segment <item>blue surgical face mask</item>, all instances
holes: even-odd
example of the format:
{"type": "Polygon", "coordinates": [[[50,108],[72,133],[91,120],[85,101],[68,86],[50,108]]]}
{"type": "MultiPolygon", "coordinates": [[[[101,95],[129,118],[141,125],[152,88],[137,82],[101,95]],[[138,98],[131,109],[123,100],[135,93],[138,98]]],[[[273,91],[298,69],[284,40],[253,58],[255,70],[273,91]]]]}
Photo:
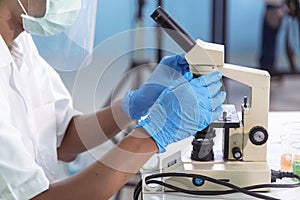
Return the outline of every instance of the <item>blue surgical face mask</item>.
{"type": "Polygon", "coordinates": [[[20,0],[18,1],[22,9],[25,14],[21,15],[23,22],[23,27],[26,32],[37,35],[44,36],[49,36],[57,34],[62,32],[73,24],[76,19],[81,7],[81,0],[46,0],[46,8],[45,15],[39,19],[29,15],[26,11],[20,0]]]}

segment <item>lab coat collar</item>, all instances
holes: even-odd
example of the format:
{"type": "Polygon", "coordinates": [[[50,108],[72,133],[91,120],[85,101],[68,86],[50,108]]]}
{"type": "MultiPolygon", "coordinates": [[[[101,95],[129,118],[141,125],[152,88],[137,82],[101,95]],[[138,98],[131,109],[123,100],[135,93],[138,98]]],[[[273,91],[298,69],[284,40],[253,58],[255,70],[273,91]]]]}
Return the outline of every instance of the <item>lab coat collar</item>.
{"type": "Polygon", "coordinates": [[[10,65],[13,61],[13,59],[9,50],[6,44],[1,35],[0,36],[0,68],[6,67],[10,65]]]}

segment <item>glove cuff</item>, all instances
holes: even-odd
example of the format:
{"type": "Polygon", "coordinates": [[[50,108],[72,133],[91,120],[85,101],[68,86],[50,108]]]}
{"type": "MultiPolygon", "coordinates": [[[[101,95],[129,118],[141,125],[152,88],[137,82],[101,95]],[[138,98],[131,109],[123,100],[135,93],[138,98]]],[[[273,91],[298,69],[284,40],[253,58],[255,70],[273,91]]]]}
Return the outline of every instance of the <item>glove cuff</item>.
{"type": "Polygon", "coordinates": [[[162,153],[166,151],[165,147],[169,144],[168,141],[167,136],[168,134],[166,128],[165,130],[166,122],[166,114],[164,113],[164,109],[160,106],[162,105],[155,104],[151,109],[155,109],[155,117],[151,115],[151,111],[150,113],[147,117],[146,119],[139,121],[139,123],[135,126],[138,127],[142,127],[153,139],[158,147],[158,153],[162,153]]]}
{"type": "Polygon", "coordinates": [[[157,137],[157,133],[155,133],[146,121],[148,121],[147,119],[145,120],[143,120],[139,122],[136,126],[136,128],[141,127],[150,135],[156,144],[158,148],[158,152],[156,153],[162,153],[166,151],[165,146],[164,148],[164,144],[163,146],[160,141],[161,141],[161,138],[159,137],[157,137]]]}
{"type": "Polygon", "coordinates": [[[125,114],[130,118],[132,119],[132,115],[131,117],[129,110],[131,96],[132,96],[134,91],[127,91],[122,100],[122,109],[125,114]]]}

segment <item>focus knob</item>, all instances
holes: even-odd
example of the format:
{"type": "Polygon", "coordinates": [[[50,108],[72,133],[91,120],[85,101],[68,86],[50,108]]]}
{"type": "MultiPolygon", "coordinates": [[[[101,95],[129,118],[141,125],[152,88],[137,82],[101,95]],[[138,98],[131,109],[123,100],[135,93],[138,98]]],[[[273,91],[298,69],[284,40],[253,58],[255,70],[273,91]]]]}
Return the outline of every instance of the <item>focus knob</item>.
{"type": "Polygon", "coordinates": [[[243,155],[240,148],[238,147],[234,147],[232,150],[233,157],[237,160],[240,160],[241,159],[243,155]]]}
{"type": "Polygon", "coordinates": [[[250,131],[249,136],[250,141],[255,145],[262,145],[266,143],[268,139],[268,134],[266,129],[260,126],[255,126],[257,127],[253,127],[250,131]]]}

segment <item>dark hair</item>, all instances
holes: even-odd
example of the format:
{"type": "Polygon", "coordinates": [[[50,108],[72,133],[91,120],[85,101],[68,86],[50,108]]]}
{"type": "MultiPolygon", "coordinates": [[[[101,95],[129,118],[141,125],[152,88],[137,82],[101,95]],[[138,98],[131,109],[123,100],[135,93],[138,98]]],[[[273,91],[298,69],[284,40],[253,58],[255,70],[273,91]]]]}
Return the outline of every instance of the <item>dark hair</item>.
{"type": "Polygon", "coordinates": [[[291,2],[292,3],[293,3],[295,7],[295,15],[298,16],[300,11],[300,7],[299,0],[286,0],[286,5],[289,6],[291,2]]]}
{"type": "Polygon", "coordinates": [[[297,17],[299,15],[300,9],[299,0],[294,0],[295,5],[296,9],[295,13],[297,17]]]}

